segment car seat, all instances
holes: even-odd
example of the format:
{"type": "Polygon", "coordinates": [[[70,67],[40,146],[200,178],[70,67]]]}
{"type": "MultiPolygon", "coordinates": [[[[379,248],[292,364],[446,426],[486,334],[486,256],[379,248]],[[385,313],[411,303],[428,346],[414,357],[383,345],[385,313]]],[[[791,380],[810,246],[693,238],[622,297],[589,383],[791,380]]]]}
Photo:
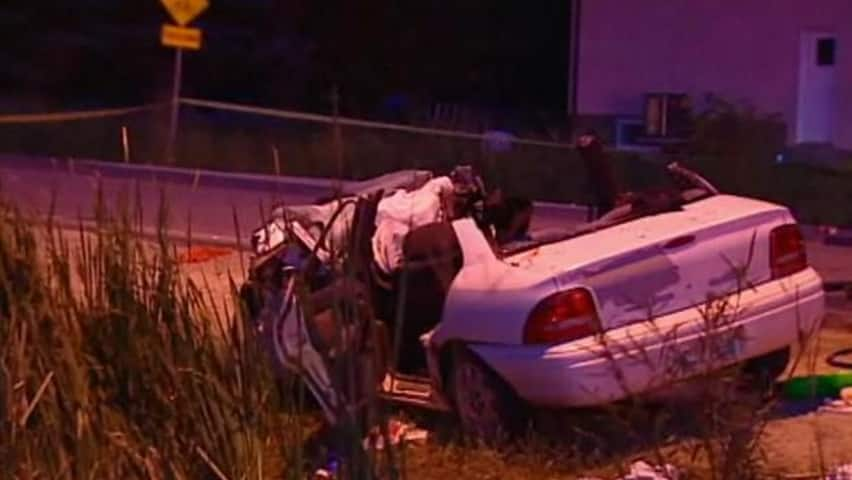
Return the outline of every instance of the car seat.
{"type": "Polygon", "coordinates": [[[403,243],[403,264],[395,280],[395,292],[398,296],[396,304],[399,309],[395,319],[399,324],[394,327],[402,329],[397,335],[401,339],[397,364],[397,369],[402,373],[415,374],[426,368],[426,357],[420,341],[420,336],[432,329],[440,322],[448,292],[453,280],[461,269],[463,262],[461,247],[450,222],[437,222],[417,228],[408,233],[403,243]]]}

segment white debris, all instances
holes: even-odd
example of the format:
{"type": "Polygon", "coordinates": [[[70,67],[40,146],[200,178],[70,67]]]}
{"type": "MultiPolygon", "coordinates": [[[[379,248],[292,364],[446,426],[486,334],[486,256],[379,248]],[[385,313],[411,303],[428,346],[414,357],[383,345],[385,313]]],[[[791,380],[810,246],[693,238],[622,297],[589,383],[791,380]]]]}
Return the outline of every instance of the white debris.
{"type": "Polygon", "coordinates": [[[846,464],[835,468],[834,470],[825,477],[825,480],[852,480],[852,464],[846,464]]]}
{"type": "MultiPolygon", "coordinates": [[[[641,460],[633,462],[627,475],[619,478],[618,480],[680,480],[682,477],[680,470],[673,466],[668,464],[661,466],[654,466],[644,461],[641,460]]],[[[601,479],[584,478],[580,480],[599,480],[601,479]]]]}
{"type": "Polygon", "coordinates": [[[833,413],[852,414],[852,404],[842,400],[833,400],[827,402],[823,405],[818,408],[819,413],[833,413]]]}
{"type": "MultiPolygon", "coordinates": [[[[398,267],[402,260],[403,241],[407,233],[414,228],[443,220],[443,199],[453,193],[454,185],[450,177],[442,176],[430,180],[416,190],[410,191],[400,189],[379,201],[375,221],[376,231],[372,239],[372,248],[376,263],[386,273],[391,273],[398,267]]],[[[256,232],[256,244],[271,244],[263,247],[264,251],[271,250],[275,244],[281,244],[283,228],[275,224],[284,220],[300,223],[305,230],[318,225],[327,227],[333,221],[323,247],[332,250],[342,246],[349,235],[354,214],[354,198],[345,198],[320,205],[281,206],[275,213],[276,220],[265,228],[256,232]]],[[[311,249],[319,239],[320,229],[302,234],[300,238],[311,249]],[[314,238],[301,238],[307,235],[314,238]]]]}
{"type": "MultiPolygon", "coordinates": [[[[423,429],[418,428],[412,423],[391,419],[387,425],[387,436],[391,445],[398,445],[403,442],[408,443],[423,443],[429,438],[429,432],[423,429]]],[[[385,447],[385,438],[378,427],[373,427],[362,443],[364,450],[383,450],[385,447]]]]}
{"type": "Polygon", "coordinates": [[[420,188],[409,192],[400,189],[392,195],[381,200],[379,204],[376,219],[376,231],[372,241],[374,258],[379,267],[386,273],[393,272],[402,261],[402,253],[403,241],[407,233],[414,228],[439,221],[443,212],[442,205],[442,197],[452,194],[454,186],[450,178],[443,176],[430,180],[420,188]]]}
{"type": "Polygon", "coordinates": [[[818,411],[824,413],[839,413],[852,414],[852,388],[848,387],[840,391],[840,399],[830,400],[826,401],[826,403],[819,408],[818,411]]]}
{"type": "Polygon", "coordinates": [[[627,476],[622,477],[620,480],[679,480],[681,475],[678,469],[672,465],[666,464],[662,466],[653,466],[644,461],[640,460],[633,463],[627,476]]]}

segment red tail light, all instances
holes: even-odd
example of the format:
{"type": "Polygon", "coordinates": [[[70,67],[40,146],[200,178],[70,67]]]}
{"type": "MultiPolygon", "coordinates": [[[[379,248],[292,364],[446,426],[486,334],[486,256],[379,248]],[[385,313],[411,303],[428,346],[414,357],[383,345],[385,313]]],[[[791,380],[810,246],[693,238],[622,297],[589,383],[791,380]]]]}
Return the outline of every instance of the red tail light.
{"type": "Polygon", "coordinates": [[[592,335],[600,331],[600,323],[594,302],[589,291],[582,287],[555,294],[545,299],[538,304],[529,315],[524,330],[524,344],[543,344],[564,342],[574,340],[592,335]]]}
{"type": "Polygon", "coordinates": [[[793,224],[786,224],[773,229],[770,234],[770,265],[773,278],[780,278],[803,270],[808,267],[808,263],[805,246],[802,235],[797,225],[793,224]]]}

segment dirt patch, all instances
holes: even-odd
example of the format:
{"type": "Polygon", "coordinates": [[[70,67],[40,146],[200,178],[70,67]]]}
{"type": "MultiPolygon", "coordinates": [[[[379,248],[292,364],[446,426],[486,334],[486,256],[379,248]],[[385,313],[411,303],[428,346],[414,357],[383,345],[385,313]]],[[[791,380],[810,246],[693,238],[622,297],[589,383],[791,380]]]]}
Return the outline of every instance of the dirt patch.
{"type": "MultiPolygon", "coordinates": [[[[206,304],[224,314],[220,318],[232,319],[235,305],[231,280],[237,288],[245,279],[245,272],[248,266],[249,256],[236,250],[201,245],[188,247],[175,244],[173,252],[178,263],[180,273],[197,286],[203,294],[206,304]]],[[[93,232],[74,230],[57,231],[66,247],[73,269],[77,270],[84,247],[93,248],[98,236],[93,232]]],[[[159,247],[153,242],[141,239],[140,244],[150,259],[157,253],[159,247]]],[[[83,294],[83,289],[79,277],[75,274],[72,286],[76,293],[83,294]]],[[[46,236],[46,232],[41,230],[45,244],[50,241],[46,236]]]]}
{"type": "Polygon", "coordinates": [[[768,468],[779,473],[795,474],[818,473],[824,468],[829,469],[852,461],[852,415],[846,414],[822,413],[813,412],[807,414],[775,420],[769,423],[761,443],[765,455],[768,468]]]}

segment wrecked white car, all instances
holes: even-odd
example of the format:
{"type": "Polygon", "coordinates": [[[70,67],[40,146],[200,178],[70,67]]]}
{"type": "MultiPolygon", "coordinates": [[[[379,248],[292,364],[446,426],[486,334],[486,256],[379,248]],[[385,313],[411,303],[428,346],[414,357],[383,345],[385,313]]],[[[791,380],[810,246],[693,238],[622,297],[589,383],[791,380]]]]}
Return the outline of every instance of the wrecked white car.
{"type": "Polygon", "coordinates": [[[767,381],[783,373],[792,346],[818,327],[824,307],[821,277],[809,266],[802,236],[788,208],[762,201],[723,194],[695,173],[672,163],[667,169],[674,182],[669,190],[627,196],[620,206],[595,222],[547,231],[526,231],[508,241],[499,241],[482,183],[467,169],[374,193],[348,196],[319,205],[279,207],[271,221],[254,232],[255,257],[247,290],[252,313],[278,364],[302,375],[332,420],[362,382],[352,376],[355,363],[369,361],[376,392],[385,399],[456,412],[465,431],[484,437],[517,425],[525,406],[570,407],[596,405],[659,389],[707,372],[737,365],[767,381]],[[349,371],[348,381],[339,381],[343,371],[349,371]]]}

